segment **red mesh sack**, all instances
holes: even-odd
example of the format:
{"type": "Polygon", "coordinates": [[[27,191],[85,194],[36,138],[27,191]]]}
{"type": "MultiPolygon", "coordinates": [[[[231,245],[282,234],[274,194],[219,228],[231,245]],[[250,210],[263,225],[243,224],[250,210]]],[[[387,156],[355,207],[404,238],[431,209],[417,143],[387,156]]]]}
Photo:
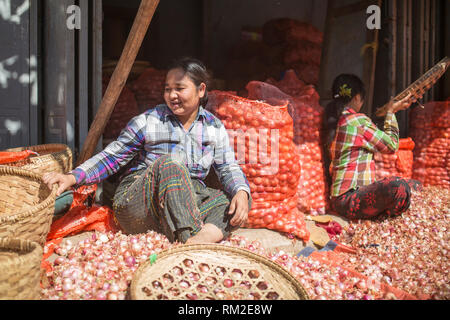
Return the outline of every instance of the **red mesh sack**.
{"type": "Polygon", "coordinates": [[[311,24],[287,18],[281,18],[268,21],[263,27],[263,41],[269,45],[276,45],[288,43],[292,43],[304,40],[319,44],[323,44],[323,33],[318,29],[311,25],[311,24]]]}
{"type": "Polygon", "coordinates": [[[299,96],[303,90],[304,85],[305,87],[305,82],[299,79],[295,71],[291,69],[287,70],[282,80],[281,81],[277,81],[273,79],[268,79],[266,82],[275,86],[281,90],[281,91],[290,96],[293,97],[299,96]]]}
{"type": "Polygon", "coordinates": [[[313,65],[320,66],[321,60],[322,49],[321,45],[308,41],[302,40],[288,46],[284,52],[284,63],[287,65],[292,65],[296,63],[303,63],[309,65],[313,65]]]}
{"type": "Polygon", "coordinates": [[[405,139],[400,139],[399,150],[394,154],[387,154],[375,153],[374,157],[376,172],[376,179],[380,180],[388,177],[395,176],[407,179],[411,179],[413,170],[413,152],[415,145],[414,141],[410,138],[405,139]]]}
{"type": "MultiPolygon", "coordinates": [[[[112,113],[104,132],[103,136],[107,139],[115,139],[119,136],[121,132],[126,126],[131,119],[140,114],[139,109],[135,97],[133,93],[128,86],[125,86],[122,91],[112,113]]],[[[105,94],[110,78],[104,76],[103,81],[103,95],[105,94]]]]}
{"type": "MultiPolygon", "coordinates": [[[[323,156],[323,151],[321,147],[321,134],[323,122],[324,110],[319,103],[320,97],[312,85],[305,86],[303,82],[297,78],[294,71],[289,70],[281,81],[277,82],[272,81],[280,90],[291,96],[289,112],[293,119],[294,123],[294,142],[297,146],[297,151],[300,157],[301,176],[298,191],[299,198],[298,209],[304,212],[314,215],[321,214],[325,214],[329,206],[328,196],[329,192],[329,187],[326,180],[323,156]]],[[[271,95],[268,92],[260,98],[271,95]]],[[[263,89],[270,90],[267,86],[263,89]]],[[[272,88],[270,92],[275,92],[272,88]]]]}
{"type": "Polygon", "coordinates": [[[295,71],[299,78],[301,80],[307,84],[309,84],[317,86],[319,82],[320,71],[320,67],[319,65],[311,64],[301,62],[299,63],[295,63],[290,66],[295,71]]]}
{"type": "Polygon", "coordinates": [[[289,115],[287,102],[274,106],[258,101],[243,98],[224,92],[215,92],[214,100],[217,105],[212,108],[228,130],[231,143],[234,148],[238,160],[249,182],[254,201],[246,227],[253,228],[266,228],[292,234],[305,241],[309,241],[309,233],[306,227],[303,213],[299,212],[296,207],[298,200],[296,193],[298,187],[300,174],[299,159],[293,143],[293,121],[289,115]]]}
{"type": "Polygon", "coordinates": [[[157,105],[165,103],[163,96],[165,84],[166,75],[166,71],[162,70],[158,70],[153,68],[147,68],[139,77],[139,78],[132,83],[131,88],[135,95],[140,112],[142,113],[148,110],[156,107],[157,105]]]}
{"type": "Polygon", "coordinates": [[[419,180],[426,186],[437,186],[450,188],[450,163],[449,159],[450,155],[450,100],[442,102],[431,102],[426,104],[425,109],[416,108],[411,111],[410,129],[410,133],[416,144],[414,151],[413,178],[419,180]]]}

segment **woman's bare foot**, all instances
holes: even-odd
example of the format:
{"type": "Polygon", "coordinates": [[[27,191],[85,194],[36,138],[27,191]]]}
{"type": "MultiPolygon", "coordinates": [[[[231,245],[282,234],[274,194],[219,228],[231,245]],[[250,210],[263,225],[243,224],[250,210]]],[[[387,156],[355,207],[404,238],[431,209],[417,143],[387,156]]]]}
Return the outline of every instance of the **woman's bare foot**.
{"type": "Polygon", "coordinates": [[[190,238],[186,241],[186,244],[208,244],[220,242],[223,238],[223,234],[221,230],[214,225],[212,224],[205,224],[201,230],[194,236],[190,238]]]}

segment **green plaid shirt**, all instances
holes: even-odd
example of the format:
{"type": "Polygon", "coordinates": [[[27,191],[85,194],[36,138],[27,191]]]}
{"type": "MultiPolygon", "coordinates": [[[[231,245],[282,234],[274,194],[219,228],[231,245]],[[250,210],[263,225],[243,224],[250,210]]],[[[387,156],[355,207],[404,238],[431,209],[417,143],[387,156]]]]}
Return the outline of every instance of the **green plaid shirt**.
{"type": "Polygon", "coordinates": [[[390,154],[397,152],[399,145],[399,132],[397,120],[393,113],[388,113],[384,123],[384,131],[378,129],[376,125],[372,122],[370,118],[363,114],[357,113],[351,108],[347,107],[344,111],[338,123],[336,134],[335,138],[330,148],[332,160],[331,166],[332,176],[332,188],[331,197],[337,197],[345,193],[351,189],[355,189],[360,186],[368,185],[376,181],[375,174],[375,167],[373,156],[375,152],[390,154]]]}

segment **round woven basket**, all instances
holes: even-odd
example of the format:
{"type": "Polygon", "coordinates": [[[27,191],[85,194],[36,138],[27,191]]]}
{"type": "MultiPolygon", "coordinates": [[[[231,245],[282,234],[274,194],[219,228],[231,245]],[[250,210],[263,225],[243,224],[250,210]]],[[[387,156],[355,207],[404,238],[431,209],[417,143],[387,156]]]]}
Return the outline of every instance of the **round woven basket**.
{"type": "Polygon", "coordinates": [[[0,300],[36,300],[40,299],[40,268],[43,252],[42,248],[38,243],[22,239],[0,238],[0,300]]]}
{"type": "Polygon", "coordinates": [[[139,267],[133,278],[130,289],[130,296],[132,300],[308,300],[309,298],[304,288],[290,273],[274,262],[264,257],[243,249],[221,245],[184,245],[161,252],[157,256],[156,262],[148,261],[139,267]]]}
{"type": "Polygon", "coordinates": [[[39,156],[33,156],[26,159],[11,163],[6,164],[5,166],[19,167],[28,170],[41,174],[53,172],[62,173],[66,173],[72,170],[73,165],[72,162],[72,154],[71,150],[67,145],[61,144],[47,144],[45,145],[40,145],[27,147],[23,147],[5,150],[7,152],[19,152],[29,150],[39,153],[39,156]]]}
{"type": "Polygon", "coordinates": [[[55,185],[51,191],[42,180],[42,176],[33,172],[19,168],[9,167],[0,167],[0,237],[9,238],[18,238],[37,242],[43,246],[51,226],[55,203],[57,186],[55,185]]]}

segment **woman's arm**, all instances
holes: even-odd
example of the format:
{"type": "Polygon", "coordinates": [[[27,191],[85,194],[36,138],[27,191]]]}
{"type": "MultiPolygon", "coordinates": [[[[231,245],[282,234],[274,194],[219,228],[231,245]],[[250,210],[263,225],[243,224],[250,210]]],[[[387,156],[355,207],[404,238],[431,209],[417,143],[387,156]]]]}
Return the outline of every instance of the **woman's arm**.
{"type": "Polygon", "coordinates": [[[119,169],[133,159],[137,152],[141,150],[145,143],[145,135],[146,119],[144,115],[133,118],[116,141],[110,144],[101,152],[67,174],[52,173],[44,175],[44,182],[51,188],[54,183],[59,185],[57,196],[66,190],[75,185],[86,185],[98,183],[119,171],[119,169]]]}
{"type": "Polygon", "coordinates": [[[398,123],[394,113],[408,108],[411,104],[410,95],[404,99],[398,102],[390,101],[386,106],[387,112],[383,130],[379,130],[377,126],[367,117],[365,119],[361,129],[362,130],[362,134],[365,140],[365,147],[369,150],[373,152],[387,153],[388,154],[397,152],[399,147],[399,132],[398,123]]]}
{"type": "Polygon", "coordinates": [[[228,133],[222,123],[216,144],[213,167],[225,190],[232,198],[228,214],[234,215],[230,223],[234,226],[239,226],[246,222],[248,218],[248,214],[251,204],[251,192],[246,178],[235,157],[235,153],[230,144],[230,141],[228,133]]]}
{"type": "Polygon", "coordinates": [[[399,143],[399,132],[398,123],[395,116],[392,112],[388,112],[384,124],[384,130],[380,130],[368,117],[365,117],[362,123],[358,128],[360,134],[364,139],[363,143],[365,148],[372,152],[378,152],[386,154],[394,153],[398,151],[399,143]]]}

